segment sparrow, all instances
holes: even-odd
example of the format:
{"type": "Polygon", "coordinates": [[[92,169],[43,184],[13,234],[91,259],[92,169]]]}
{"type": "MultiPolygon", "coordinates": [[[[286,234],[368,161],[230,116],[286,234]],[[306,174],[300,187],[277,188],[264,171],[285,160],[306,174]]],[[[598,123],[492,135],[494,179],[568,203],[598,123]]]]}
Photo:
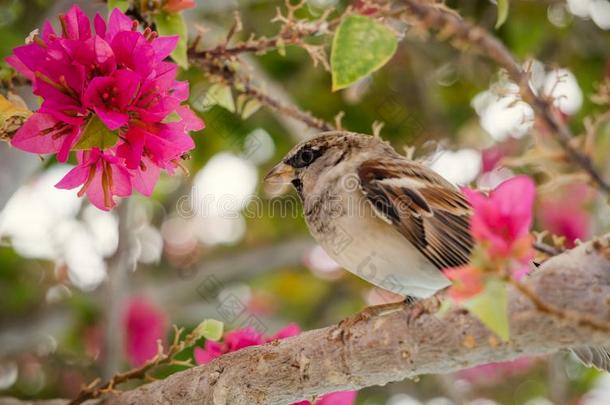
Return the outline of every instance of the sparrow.
{"type": "Polygon", "coordinates": [[[473,239],[469,231],[470,205],[458,188],[424,165],[399,154],[388,143],[377,137],[340,131],[322,133],[295,146],[265,177],[266,184],[276,187],[292,184],[302,201],[305,220],[312,235],[327,253],[344,268],[376,286],[409,299],[427,298],[452,284],[443,273],[444,269],[468,264],[473,245],[473,239]]]}

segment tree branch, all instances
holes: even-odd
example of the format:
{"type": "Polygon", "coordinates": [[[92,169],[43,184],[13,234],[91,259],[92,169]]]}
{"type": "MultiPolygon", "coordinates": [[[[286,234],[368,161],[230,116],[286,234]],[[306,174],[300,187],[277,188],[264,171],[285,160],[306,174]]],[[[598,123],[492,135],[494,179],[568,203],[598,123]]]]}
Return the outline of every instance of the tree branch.
{"type": "Polygon", "coordinates": [[[164,380],[153,383],[111,398],[114,404],[188,403],[221,404],[284,404],[332,391],[362,388],[430,373],[446,373],[486,363],[510,360],[522,356],[544,355],[573,347],[602,345],[610,342],[610,309],[608,302],[610,295],[610,235],[603,240],[588,243],[549,259],[523,284],[528,292],[525,296],[518,288],[511,287],[509,293],[510,342],[502,342],[464,309],[455,308],[443,314],[427,312],[421,313],[422,308],[431,307],[431,301],[424,301],[421,308],[410,308],[372,317],[356,323],[346,335],[340,326],[333,326],[304,333],[296,337],[228,354],[206,365],[175,374],[164,380]]]}
{"type": "Polygon", "coordinates": [[[462,19],[452,10],[433,2],[428,2],[420,0],[400,0],[407,8],[408,12],[418,20],[426,28],[438,31],[443,38],[450,38],[471,45],[480,50],[490,59],[506,70],[511,79],[519,85],[523,99],[530,104],[540,118],[540,122],[544,129],[550,133],[562,147],[566,155],[586,172],[593,182],[606,194],[610,194],[610,184],[606,182],[594,167],[589,157],[572,145],[573,134],[567,125],[563,123],[554,110],[550,101],[534,93],[529,84],[529,73],[525,71],[505,45],[485,29],[462,19]]]}

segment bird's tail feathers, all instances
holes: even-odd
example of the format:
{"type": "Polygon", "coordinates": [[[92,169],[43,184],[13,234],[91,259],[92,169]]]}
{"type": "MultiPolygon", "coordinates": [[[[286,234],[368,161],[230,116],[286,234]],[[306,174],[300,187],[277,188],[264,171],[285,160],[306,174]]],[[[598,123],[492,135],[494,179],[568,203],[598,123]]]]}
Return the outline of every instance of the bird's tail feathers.
{"type": "Polygon", "coordinates": [[[585,366],[590,367],[594,367],[602,371],[610,372],[610,345],[602,345],[604,346],[589,347],[583,346],[585,347],[573,348],[571,350],[576,356],[585,366]]]}

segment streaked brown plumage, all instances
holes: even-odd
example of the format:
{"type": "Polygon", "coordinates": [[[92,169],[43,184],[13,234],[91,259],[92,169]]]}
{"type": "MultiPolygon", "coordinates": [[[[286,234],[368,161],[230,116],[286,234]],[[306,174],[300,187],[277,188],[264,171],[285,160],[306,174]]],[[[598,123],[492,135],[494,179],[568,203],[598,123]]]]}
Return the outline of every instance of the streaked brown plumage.
{"type": "Polygon", "coordinates": [[[378,138],[359,134],[335,131],[322,134],[296,146],[268,176],[269,181],[291,182],[297,189],[304,203],[305,218],[312,234],[331,256],[347,269],[374,284],[405,296],[427,297],[450,283],[439,270],[462,265],[468,262],[473,243],[468,228],[470,207],[459,189],[425,166],[396,153],[390,145],[378,138]],[[342,251],[335,245],[342,233],[353,240],[342,251]],[[369,271],[366,266],[376,271],[369,271]]]}

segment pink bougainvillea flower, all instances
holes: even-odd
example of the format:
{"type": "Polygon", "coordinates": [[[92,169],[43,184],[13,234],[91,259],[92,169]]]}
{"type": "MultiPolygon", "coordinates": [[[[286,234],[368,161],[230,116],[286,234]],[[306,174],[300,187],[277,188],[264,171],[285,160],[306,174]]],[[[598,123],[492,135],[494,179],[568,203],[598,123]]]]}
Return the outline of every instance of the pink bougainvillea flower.
{"type": "Polygon", "coordinates": [[[483,286],[482,271],[470,265],[459,267],[444,270],[444,274],[453,282],[448,291],[449,296],[455,301],[460,302],[471,298],[479,293],[483,290],[483,286]]]}
{"type": "Polygon", "coordinates": [[[526,176],[516,176],[502,183],[487,196],[479,192],[468,189],[463,190],[473,209],[473,214],[471,219],[470,228],[475,239],[487,248],[492,257],[509,258],[516,258],[524,261],[529,259],[529,249],[523,249],[523,241],[530,238],[529,232],[532,222],[532,216],[535,193],[535,185],[532,179],[526,176]]]}
{"type": "Polygon", "coordinates": [[[524,357],[512,361],[506,362],[485,364],[468,369],[462,370],[456,373],[459,377],[465,379],[474,384],[487,385],[492,385],[506,382],[506,379],[524,374],[530,371],[536,364],[536,358],[524,357]]]}
{"type": "Polygon", "coordinates": [[[131,104],[137,93],[140,85],[140,76],[136,73],[129,70],[118,70],[111,76],[102,76],[94,78],[89,84],[83,96],[83,102],[85,106],[93,110],[107,127],[112,130],[116,130],[123,126],[127,125],[129,121],[129,113],[128,106],[131,104]]]}
{"type": "MultiPolygon", "coordinates": [[[[206,341],[204,348],[196,347],[194,350],[194,356],[197,364],[201,365],[206,364],[219,356],[245,348],[291,337],[300,334],[300,329],[298,325],[294,324],[290,324],[273,335],[268,338],[253,328],[248,327],[224,333],[223,342],[206,341]]],[[[354,391],[344,391],[324,395],[313,404],[318,405],[354,405],[357,393],[354,391]]],[[[311,405],[311,401],[301,401],[292,405],[311,405]]]]}
{"type": "Polygon", "coordinates": [[[195,348],[194,353],[197,364],[205,364],[217,357],[223,354],[239,350],[246,347],[262,344],[276,340],[298,335],[301,329],[295,324],[290,324],[270,337],[266,337],[252,327],[248,327],[232,331],[225,333],[223,339],[223,343],[210,341],[206,341],[205,348],[195,348]]]}
{"type": "Polygon", "coordinates": [[[63,122],[49,114],[41,113],[34,113],[24,124],[12,139],[11,144],[17,148],[32,153],[41,154],[58,153],[57,157],[60,162],[65,162],[80,132],[80,127],[69,123],[63,122]]]}
{"type": "Polygon", "coordinates": [[[576,240],[585,240],[590,236],[590,232],[591,221],[590,216],[586,209],[588,204],[592,201],[594,194],[593,190],[584,183],[575,183],[563,187],[547,197],[541,199],[538,211],[538,216],[544,228],[553,234],[566,237],[566,246],[570,248],[574,246],[576,240]]]}
{"type": "Polygon", "coordinates": [[[103,210],[107,210],[112,208],[117,204],[114,200],[114,196],[124,197],[131,195],[132,189],[131,177],[128,171],[120,163],[119,159],[110,153],[100,151],[99,149],[94,149],[78,153],[79,164],[67,173],[65,177],[56,185],[57,188],[64,189],[71,189],[82,186],[78,194],[80,196],[86,195],[93,205],[103,210]]]}
{"type": "Polygon", "coordinates": [[[155,357],[158,353],[158,341],[163,342],[167,333],[167,319],[165,314],[144,298],[136,297],[128,301],[123,314],[123,323],[125,339],[124,344],[126,354],[131,363],[135,366],[140,366],[155,357]]]}
{"type": "MultiPolygon", "coordinates": [[[[181,104],[189,97],[188,83],[176,81],[177,65],[166,60],[178,43],[178,36],[160,37],[149,29],[138,31],[138,24],[117,9],[113,10],[107,22],[98,14],[94,19],[94,31],[89,18],[75,5],[64,15],[60,15],[61,33],[56,33],[49,22],[45,23],[41,34],[25,45],[15,48],[13,54],[7,60],[15,69],[33,82],[33,93],[43,98],[39,111],[32,115],[10,141],[14,147],[36,154],[56,154],[59,161],[66,162],[71,151],[78,150],[79,165],[56,186],[63,188],[73,188],[84,185],[79,194],[87,196],[95,206],[106,210],[116,206],[112,196],[129,196],[134,189],[145,195],[151,194],[162,170],[173,174],[184,155],[195,146],[188,132],[202,130],[205,124],[187,107],[181,104]],[[95,133],[86,133],[87,126],[97,116],[106,129],[95,128],[95,133]],[[89,139],[101,133],[110,141],[104,143],[89,139]],[[82,145],[96,145],[85,151],[82,145]],[[84,136],[87,142],[80,142],[84,136]]],[[[189,2],[170,2],[175,6],[189,2]]]]}
{"type": "Polygon", "coordinates": [[[172,13],[180,12],[184,10],[193,8],[196,6],[194,0],[166,0],[163,6],[162,5],[162,10],[167,12],[172,13]]]}

